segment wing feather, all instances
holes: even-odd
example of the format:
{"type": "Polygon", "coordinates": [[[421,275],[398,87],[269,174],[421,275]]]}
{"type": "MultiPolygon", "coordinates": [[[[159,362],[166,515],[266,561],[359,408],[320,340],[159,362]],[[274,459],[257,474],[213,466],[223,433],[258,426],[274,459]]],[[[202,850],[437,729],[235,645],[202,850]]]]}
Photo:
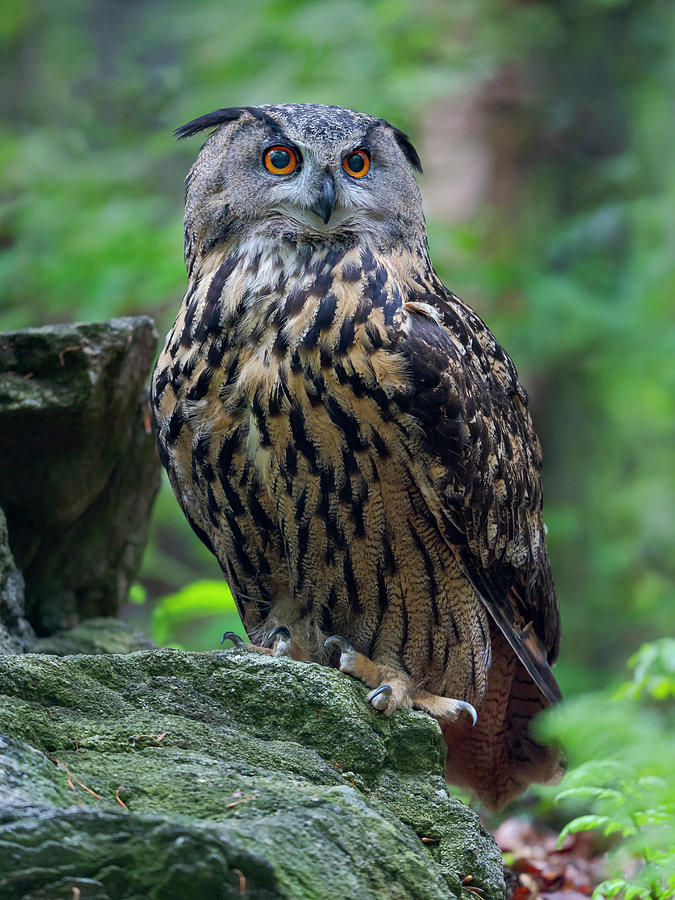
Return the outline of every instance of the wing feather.
{"type": "Polygon", "coordinates": [[[545,529],[542,518],[541,450],[527,406],[527,396],[518,379],[513,363],[478,316],[460,300],[441,286],[436,292],[410,298],[389,332],[396,350],[406,358],[412,375],[406,402],[409,415],[422,427],[424,453],[413,455],[420,479],[432,479],[432,488],[442,513],[446,538],[460,553],[465,567],[486,608],[547,700],[553,703],[561,697],[551,666],[557,656],[559,640],[559,611],[545,543],[545,529]]]}

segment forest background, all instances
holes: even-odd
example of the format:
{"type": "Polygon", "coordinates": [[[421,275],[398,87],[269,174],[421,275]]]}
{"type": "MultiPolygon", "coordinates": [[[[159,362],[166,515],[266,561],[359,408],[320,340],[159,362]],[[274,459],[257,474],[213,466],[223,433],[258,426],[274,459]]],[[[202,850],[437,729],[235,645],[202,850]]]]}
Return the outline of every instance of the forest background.
{"type": "MultiPolygon", "coordinates": [[[[592,717],[594,691],[611,692],[625,677],[626,660],[640,645],[673,632],[674,431],[675,285],[675,7],[670,0],[254,0],[234,3],[217,0],[59,0],[2,1],[0,11],[2,93],[0,217],[0,329],[145,313],[153,315],[162,338],[173,322],[186,282],[182,253],[182,182],[201,140],[174,142],[172,129],[218,107],[296,101],[342,104],[386,118],[410,134],[424,161],[423,190],[432,258],[444,282],[479,312],[511,355],[526,386],[544,452],[545,521],[563,620],[562,652],[556,672],[564,692],[592,717]]],[[[159,496],[142,573],[123,614],[167,644],[196,650],[216,647],[223,630],[240,628],[218,566],[187,526],[166,482],[159,496]]],[[[675,645],[659,643],[641,677],[656,660],[660,679],[650,698],[675,695],[675,645]]],[[[624,718],[610,739],[638,745],[638,730],[624,718]]]]}
{"type": "MultiPolygon", "coordinates": [[[[297,101],[343,104],[383,117],[410,133],[421,154],[426,174],[421,178],[433,261],[446,284],[476,308],[511,354],[526,385],[545,454],[545,510],[549,547],[563,614],[563,647],[557,674],[567,695],[620,676],[631,651],[672,628],[673,466],[668,464],[673,434],[675,247],[675,21],[669,0],[422,0],[413,4],[403,0],[250,0],[246,3],[114,0],[46,2],[3,3],[0,31],[4,113],[0,141],[3,182],[0,195],[0,329],[148,312],[164,337],[178,309],[186,281],[182,252],[182,180],[202,141],[174,142],[170,131],[187,120],[222,106],[297,101]]],[[[164,642],[202,649],[215,646],[224,628],[225,589],[208,583],[168,603],[161,599],[203,579],[221,581],[220,569],[188,528],[166,483],[160,495],[139,588],[133,592],[164,642]]]]}

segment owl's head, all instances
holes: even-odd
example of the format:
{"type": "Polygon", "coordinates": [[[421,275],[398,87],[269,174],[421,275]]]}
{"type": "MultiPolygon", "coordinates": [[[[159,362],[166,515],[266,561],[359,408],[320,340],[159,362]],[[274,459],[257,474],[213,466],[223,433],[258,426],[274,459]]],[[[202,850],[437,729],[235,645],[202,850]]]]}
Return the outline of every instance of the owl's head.
{"type": "Polygon", "coordinates": [[[383,120],[340,107],[308,104],[284,105],[220,109],[186,124],[176,131],[177,137],[187,137],[209,128],[216,129],[204,144],[186,180],[186,237],[191,253],[204,254],[225,241],[252,236],[296,241],[305,238],[314,242],[368,238],[380,248],[417,244],[424,235],[422,204],[413,171],[422,172],[419,157],[406,135],[383,120]]]}

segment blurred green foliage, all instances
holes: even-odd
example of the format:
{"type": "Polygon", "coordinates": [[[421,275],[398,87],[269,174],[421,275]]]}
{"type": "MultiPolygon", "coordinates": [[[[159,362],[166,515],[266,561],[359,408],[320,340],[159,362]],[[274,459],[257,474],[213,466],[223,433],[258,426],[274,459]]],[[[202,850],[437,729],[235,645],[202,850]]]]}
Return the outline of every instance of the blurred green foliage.
{"type": "Polygon", "coordinates": [[[242,638],[248,639],[241,623],[230,588],[222,580],[201,580],[190,584],[175,593],[164,596],[154,605],[152,617],[152,636],[159,645],[182,648],[184,643],[192,643],[206,640],[210,647],[213,643],[213,635],[221,631],[238,633],[242,638]]]}
{"type": "MultiPolygon", "coordinates": [[[[558,676],[568,695],[615,677],[632,647],[672,628],[673,477],[669,457],[673,433],[673,302],[675,291],[675,136],[671,106],[675,88],[675,8],[670,0],[367,0],[250,0],[246,3],[166,0],[63,0],[4,2],[0,30],[4,114],[0,134],[3,183],[0,193],[0,328],[145,312],[155,315],[161,334],[169,328],[186,281],[181,254],[182,181],[199,142],[174,143],[171,129],[216,107],[288,100],[339,103],[386,117],[412,134],[424,157],[431,126],[447,125],[447,152],[463,140],[462,122],[474,122],[486,161],[486,186],[474,207],[461,215],[434,205],[429,224],[432,257],[446,283],[478,309],[513,357],[528,388],[545,453],[545,511],[565,630],[558,676]],[[463,119],[447,117],[458,105],[469,112],[463,119]]],[[[166,485],[158,503],[142,580],[149,600],[132,608],[138,617],[162,595],[155,622],[161,639],[199,648],[214,647],[227,624],[224,610],[213,621],[202,592],[181,593],[190,582],[221,578],[219,568],[189,530],[166,485]],[[201,626],[178,625],[192,597],[201,626]]],[[[428,167],[427,184],[463,184],[466,172],[442,161],[428,167]]]]}
{"type": "Polygon", "coordinates": [[[608,691],[589,693],[547,713],[540,728],[545,737],[562,741],[567,753],[570,767],[558,789],[539,789],[543,795],[555,793],[555,801],[576,815],[560,832],[559,847],[567,834],[595,829],[605,836],[621,836],[610,844],[607,866],[607,878],[595,889],[595,899],[621,895],[627,900],[639,897],[664,900],[675,896],[675,755],[673,751],[673,729],[675,725],[675,641],[663,639],[643,646],[629,662],[634,677],[613,696],[608,691]]]}

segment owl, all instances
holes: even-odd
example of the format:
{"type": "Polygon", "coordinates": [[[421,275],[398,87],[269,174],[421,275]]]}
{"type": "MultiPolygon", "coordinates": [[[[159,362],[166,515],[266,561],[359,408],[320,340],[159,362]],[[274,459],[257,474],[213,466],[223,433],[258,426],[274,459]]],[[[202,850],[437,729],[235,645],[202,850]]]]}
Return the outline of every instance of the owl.
{"type": "Polygon", "coordinates": [[[559,648],[559,614],[542,524],[541,450],[514,365],[476,313],[442,284],[431,264],[417,174],[421,161],[408,136],[382,119],[335,106],[292,104],[219,109],[176,130],[181,139],[212,129],[186,179],[185,242],[188,289],[153,375],[152,400],[160,455],[185,516],[224,570],[253,649],[340,667],[369,686],[368,702],[386,715],[403,706],[424,710],[439,721],[447,744],[446,777],[497,809],[534,781],[551,781],[561,770],[557,750],[540,745],[528,731],[533,716],[561,697],[551,667],[559,648]]]}

